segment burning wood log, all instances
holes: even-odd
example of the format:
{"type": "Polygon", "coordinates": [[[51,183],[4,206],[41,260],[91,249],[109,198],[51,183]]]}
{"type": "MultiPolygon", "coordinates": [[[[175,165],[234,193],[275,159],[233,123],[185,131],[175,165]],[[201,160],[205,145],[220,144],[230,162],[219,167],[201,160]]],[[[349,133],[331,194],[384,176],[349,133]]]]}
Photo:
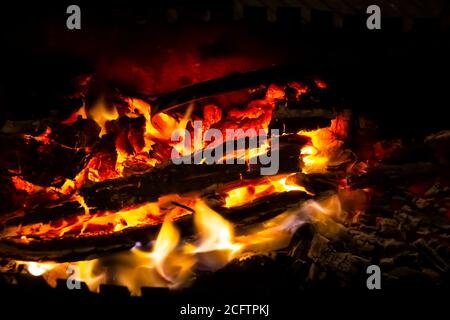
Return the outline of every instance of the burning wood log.
{"type": "MultiPolygon", "coordinates": [[[[35,239],[29,243],[18,242],[6,239],[0,241],[0,253],[11,258],[28,261],[44,261],[48,260],[65,262],[91,259],[120,250],[127,250],[133,247],[137,242],[146,243],[154,239],[160,228],[159,223],[142,226],[132,227],[112,233],[99,233],[95,235],[69,235],[49,240],[35,239]]],[[[285,193],[276,193],[242,206],[233,208],[215,207],[216,211],[229,221],[234,222],[237,235],[243,233],[247,229],[257,224],[267,220],[310,198],[306,193],[298,191],[293,191],[285,193]]],[[[185,237],[191,237],[194,233],[192,215],[188,214],[175,218],[174,223],[185,237]]]]}
{"type": "MultiPolygon", "coordinates": [[[[176,165],[171,162],[167,162],[142,174],[137,174],[124,177],[86,184],[78,191],[92,214],[101,211],[116,211],[149,202],[157,201],[162,195],[175,194],[180,195],[205,189],[212,186],[216,188],[221,184],[239,181],[243,179],[254,179],[260,177],[261,164],[240,164],[224,165],[218,164],[208,165],[204,164],[198,165],[176,165]]],[[[3,226],[13,226],[34,224],[39,222],[44,223],[50,222],[57,223],[62,220],[69,220],[85,213],[85,208],[80,204],[79,199],[74,199],[66,196],[56,201],[52,201],[43,205],[38,205],[26,211],[21,216],[15,216],[11,219],[3,218],[3,226]]],[[[300,168],[299,157],[300,147],[306,143],[305,137],[285,135],[281,138],[279,174],[297,172],[300,168]]]]}
{"type": "MultiPolygon", "coordinates": [[[[159,197],[169,194],[183,194],[201,190],[211,186],[234,181],[239,181],[242,175],[257,175],[256,168],[250,173],[246,164],[226,165],[180,165],[166,164],[147,173],[93,183],[82,187],[80,192],[91,213],[102,211],[116,211],[144,203],[157,201],[159,197]]],[[[85,213],[85,210],[77,199],[63,198],[43,205],[39,205],[25,211],[23,215],[15,216],[9,219],[3,219],[3,227],[7,227],[51,222],[56,223],[62,220],[69,220],[85,213]]]]}
{"type": "Polygon", "coordinates": [[[229,221],[233,223],[238,229],[243,229],[254,224],[262,222],[274,217],[283,212],[296,205],[300,202],[305,201],[311,198],[311,196],[304,192],[300,191],[289,191],[291,192],[276,193],[256,200],[248,204],[236,207],[230,208],[219,207],[215,209],[229,221]]]}
{"type": "Polygon", "coordinates": [[[274,83],[280,81],[284,82],[299,79],[299,75],[305,74],[303,70],[290,66],[277,66],[268,68],[245,73],[234,73],[224,77],[203,82],[182,88],[178,90],[161,95],[152,100],[148,97],[133,93],[129,96],[140,97],[144,100],[150,101],[153,108],[150,112],[154,113],[171,109],[185,103],[198,100],[207,97],[233,91],[260,86],[261,85],[274,83]]]}
{"type": "MultiPolygon", "coordinates": [[[[175,165],[171,163],[167,163],[146,173],[96,183],[82,187],[80,193],[84,198],[88,206],[101,210],[115,210],[144,202],[155,201],[162,195],[175,193],[182,194],[203,189],[216,184],[238,181],[242,179],[253,179],[260,176],[261,165],[257,164],[248,166],[244,164],[223,165],[219,164],[207,165],[175,165]]],[[[307,142],[301,137],[289,139],[287,135],[280,143],[279,174],[299,171],[299,158],[300,146],[307,142]]]]}
{"type": "Polygon", "coordinates": [[[30,136],[14,135],[10,136],[6,135],[0,135],[0,144],[5,147],[4,151],[0,155],[0,163],[4,169],[10,172],[16,172],[30,182],[40,185],[51,185],[57,181],[60,177],[73,177],[79,170],[80,163],[82,163],[86,153],[84,149],[70,147],[54,142],[49,142],[45,135],[35,138],[30,136]]]}
{"type": "Polygon", "coordinates": [[[55,224],[59,222],[63,219],[70,219],[76,216],[81,215],[85,213],[84,209],[80,203],[76,201],[61,202],[61,200],[57,203],[53,203],[49,205],[43,206],[38,206],[31,209],[25,212],[23,216],[16,216],[9,219],[3,224],[3,228],[7,227],[16,226],[23,225],[21,226],[29,225],[37,223],[49,223],[51,222],[55,224]]]}

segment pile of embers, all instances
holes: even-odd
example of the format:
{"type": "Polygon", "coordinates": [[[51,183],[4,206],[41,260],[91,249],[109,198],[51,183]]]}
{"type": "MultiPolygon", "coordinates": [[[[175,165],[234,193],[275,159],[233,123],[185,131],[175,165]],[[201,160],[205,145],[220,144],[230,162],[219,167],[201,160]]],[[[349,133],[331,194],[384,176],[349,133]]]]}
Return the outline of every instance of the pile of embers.
{"type": "MultiPolygon", "coordinates": [[[[318,172],[297,168],[299,153],[302,165],[307,164],[310,148],[320,148],[303,141],[294,145],[295,152],[288,148],[289,155],[295,154],[294,166],[288,170],[289,177],[283,180],[283,192],[289,192],[288,186],[305,189],[310,200],[300,205],[300,210],[307,210],[310,216],[294,233],[288,246],[271,250],[238,256],[218,270],[198,271],[192,290],[214,288],[248,288],[266,290],[289,288],[295,290],[314,288],[366,288],[367,268],[371,265],[380,266],[383,288],[400,288],[445,287],[449,286],[450,187],[449,166],[450,132],[441,132],[422,139],[393,139],[376,142],[374,129],[366,126],[370,122],[361,115],[351,129],[346,145],[352,148],[351,157],[338,162],[339,166],[318,172]],[[349,161],[353,161],[351,168],[342,169],[349,161]],[[309,194],[320,195],[312,200],[309,194]]],[[[278,99],[273,99],[268,88],[265,98],[248,105],[247,109],[227,113],[239,113],[240,118],[254,120],[249,111],[261,111],[260,104],[267,107],[261,119],[268,120],[257,124],[265,128],[273,118],[272,125],[284,115],[277,108],[278,99]]],[[[119,164],[121,135],[117,134],[112,145],[117,148],[110,172],[123,174],[128,169],[126,160],[136,157],[122,150],[122,160],[119,164]]],[[[100,173],[99,167],[94,171],[86,171],[85,179],[101,187],[106,186],[105,196],[98,204],[113,203],[115,198],[120,198],[121,206],[125,202],[119,197],[109,197],[109,181],[118,177],[113,176],[100,180],[90,181],[92,172],[100,173]]],[[[258,198],[250,205],[263,212],[268,202],[275,216],[280,213],[275,209],[280,200],[276,194],[262,196],[263,201],[258,206],[258,198]]],[[[3,280],[10,281],[8,274],[14,269],[13,283],[21,280],[15,276],[22,271],[14,265],[22,262],[4,259],[0,266],[6,276],[3,280]]],[[[218,208],[229,214],[232,210],[223,203],[232,198],[232,189],[217,189],[214,194],[221,196],[218,208]]],[[[101,137],[100,129],[108,131],[108,124],[121,124],[118,113],[112,120],[104,117],[94,126],[101,137]]],[[[130,121],[142,120],[140,126],[152,120],[145,113],[131,116],[130,121]]],[[[88,185],[81,189],[86,201],[94,201],[99,194],[97,188],[94,196],[90,199],[88,185]]],[[[116,180],[130,185],[132,177],[146,177],[146,166],[141,176],[131,176],[116,180]]],[[[191,210],[189,206],[176,204],[178,210],[191,210]]],[[[87,121],[78,114],[72,123],[87,121]]],[[[304,116],[290,110],[296,121],[304,116]]],[[[303,93],[300,86],[294,93],[295,99],[303,93]]],[[[174,186],[170,191],[181,193],[186,191],[174,186]]],[[[116,225],[111,232],[116,232],[116,226],[125,229],[125,223],[116,225]]],[[[280,91],[282,97],[288,89],[294,89],[289,86],[280,91]]],[[[323,89],[321,82],[315,82],[316,89],[323,89]]],[[[143,143],[139,150],[148,157],[143,143]]],[[[77,186],[68,186],[69,193],[75,191],[77,186]]],[[[287,128],[292,123],[286,121],[280,127],[287,128]]],[[[46,140],[49,136],[44,133],[37,138],[46,140]]],[[[300,135],[297,128],[288,134],[300,135]]],[[[152,158],[144,163],[153,167],[152,158]]],[[[205,194],[199,194],[205,201],[210,200],[205,194]]],[[[244,207],[239,213],[248,212],[248,207],[244,207]]],[[[235,226],[244,219],[238,216],[235,226]]],[[[235,175],[242,180],[241,170],[235,175]]],[[[228,176],[220,171],[217,176],[228,176]]],[[[77,209],[83,204],[77,200],[77,209]]],[[[80,215],[89,214],[81,209],[80,215]]],[[[107,290],[103,284],[99,291],[107,290]]],[[[122,185],[118,184],[117,190],[122,190],[122,185]]],[[[62,186],[58,192],[65,194],[62,186]]],[[[336,154],[329,154],[330,160],[336,154]]],[[[301,199],[294,199],[296,205],[301,199]]],[[[157,185],[151,180],[151,186],[157,185]]],[[[125,248],[130,249],[127,242],[125,248]]]]}

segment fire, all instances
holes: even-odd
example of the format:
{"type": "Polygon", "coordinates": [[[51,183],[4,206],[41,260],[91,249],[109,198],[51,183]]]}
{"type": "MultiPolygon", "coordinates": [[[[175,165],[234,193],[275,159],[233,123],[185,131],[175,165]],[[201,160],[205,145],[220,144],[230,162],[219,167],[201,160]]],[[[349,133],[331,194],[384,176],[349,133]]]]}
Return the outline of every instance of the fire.
{"type": "Polygon", "coordinates": [[[28,262],[24,262],[24,263],[26,266],[29,273],[34,276],[38,276],[42,275],[50,270],[51,270],[57,265],[53,263],[46,263],[28,262]]]}
{"type": "Polygon", "coordinates": [[[170,253],[175,249],[177,245],[180,240],[180,234],[179,232],[170,221],[165,221],[156,240],[155,246],[153,251],[151,255],[158,271],[164,278],[169,279],[170,278],[165,271],[164,266],[164,262],[170,253]]]}
{"type": "Polygon", "coordinates": [[[274,193],[294,191],[301,191],[311,194],[302,186],[292,184],[288,184],[287,181],[289,175],[280,175],[273,178],[268,178],[255,183],[240,187],[236,187],[226,191],[225,200],[225,207],[229,208],[243,205],[251,202],[257,199],[274,193]]]}
{"type": "Polygon", "coordinates": [[[62,121],[63,124],[70,125],[77,121],[78,117],[80,117],[83,119],[87,119],[87,116],[85,106],[83,105],[80,109],[70,115],[66,120],[62,121]]]}
{"type": "Polygon", "coordinates": [[[72,270],[74,276],[76,280],[84,282],[92,292],[98,292],[100,284],[105,281],[105,274],[99,271],[98,264],[99,266],[99,259],[93,259],[95,260],[83,261],[78,262],[74,265],[70,265],[66,267],[66,273],[72,270]]]}
{"type": "Polygon", "coordinates": [[[309,131],[302,130],[297,133],[299,135],[306,136],[311,139],[310,143],[301,149],[301,154],[304,166],[303,171],[305,173],[322,172],[326,171],[328,163],[329,163],[333,155],[343,146],[348,130],[348,120],[343,116],[338,116],[337,118],[332,120],[330,127],[309,131]]]}
{"type": "Polygon", "coordinates": [[[105,283],[120,285],[128,287],[132,295],[141,295],[140,288],[145,286],[164,287],[176,288],[188,284],[194,274],[193,269],[196,265],[209,270],[216,270],[235,258],[242,259],[256,252],[263,253],[286,247],[298,227],[307,221],[315,221],[317,227],[324,232],[332,233],[339,232],[338,225],[333,221],[351,208],[350,203],[354,197],[348,194],[339,194],[317,201],[310,200],[252,228],[244,234],[235,236],[233,225],[199,199],[195,204],[194,222],[197,232],[197,238],[190,242],[181,241],[180,231],[169,219],[165,219],[159,233],[150,251],[139,243],[128,252],[122,252],[103,258],[72,263],[53,263],[17,262],[26,265],[29,273],[36,276],[43,276],[52,286],[56,285],[56,278],[66,278],[71,274],[78,280],[85,282],[89,289],[94,292],[98,292],[100,284],[105,283]],[[115,274],[115,277],[109,277],[108,274],[115,274]]]}
{"type": "Polygon", "coordinates": [[[35,193],[39,191],[41,191],[46,188],[35,185],[25,180],[24,180],[18,176],[14,176],[10,178],[13,184],[16,189],[16,190],[20,190],[25,191],[30,194],[35,193]]]}
{"type": "MultiPolygon", "coordinates": [[[[59,186],[39,187],[17,176],[10,178],[16,189],[32,194],[42,191],[50,191],[73,201],[77,201],[84,210],[81,214],[51,222],[6,227],[1,230],[0,236],[5,239],[31,243],[36,240],[53,240],[63,237],[95,236],[99,234],[112,234],[134,227],[162,226],[157,236],[153,241],[143,244],[138,243],[130,250],[91,260],[69,263],[16,261],[20,265],[25,265],[27,272],[35,276],[43,276],[52,286],[56,286],[56,279],[67,278],[72,274],[77,280],[85,282],[90,290],[97,292],[101,284],[109,283],[127,286],[133,295],[139,295],[141,287],[148,286],[176,288],[187,284],[198,269],[216,270],[235,258],[242,258],[255,252],[263,253],[286,247],[296,229],[308,219],[323,221],[326,217],[345,214],[346,210],[337,196],[322,201],[301,203],[274,218],[254,226],[243,234],[228,221],[204,202],[201,193],[184,195],[170,194],[160,197],[157,201],[144,203],[114,211],[97,211],[89,208],[78,190],[86,183],[127,176],[127,169],[142,166],[144,171],[169,159],[170,151],[177,143],[171,141],[171,134],[178,129],[191,129],[192,121],[200,116],[194,113],[194,106],[190,105],[184,113],[164,112],[151,116],[151,105],[144,100],[124,97],[124,105],[108,105],[104,98],[100,98],[92,107],[84,106],[62,123],[66,125],[74,124],[80,117],[95,122],[100,129],[97,145],[112,137],[112,150],[98,150],[94,147],[85,148],[86,164],[74,177],[61,179],[59,186]],[[195,233],[191,238],[183,239],[176,223],[177,218],[193,214],[195,233]]],[[[276,102],[285,98],[285,88],[270,84],[264,98],[252,101],[242,108],[234,108],[225,113],[217,105],[208,105],[203,109],[204,130],[214,127],[222,131],[228,128],[257,129],[267,130],[271,121],[276,102]]],[[[310,137],[310,142],[300,149],[304,173],[326,171],[336,151],[341,148],[347,133],[347,123],[345,117],[339,117],[332,121],[331,127],[310,131],[299,131],[298,135],[310,137]]],[[[302,186],[289,182],[290,173],[251,181],[242,181],[231,186],[218,186],[217,193],[224,201],[223,207],[228,208],[242,206],[275,193],[299,191],[313,195],[302,186]]],[[[271,144],[267,141],[262,147],[247,149],[239,155],[233,153],[232,157],[244,157],[246,161],[268,151],[271,144]]],[[[298,83],[290,83],[295,90],[297,99],[311,90],[306,86],[298,83]]],[[[48,129],[35,139],[45,144],[51,143],[52,129],[48,129]]],[[[18,218],[25,214],[25,210],[19,210],[11,215],[18,218]]],[[[316,87],[326,89],[326,83],[316,80],[316,87]]],[[[187,150],[177,150],[181,155],[187,150]]]]}
{"type": "Polygon", "coordinates": [[[52,131],[53,130],[49,127],[47,127],[45,131],[40,135],[36,137],[35,136],[35,140],[43,142],[44,144],[48,144],[50,143],[50,139],[49,136],[51,135],[52,131]]]}
{"type": "Polygon", "coordinates": [[[92,118],[100,127],[101,131],[99,135],[102,136],[107,133],[106,123],[109,121],[118,119],[119,114],[115,106],[109,107],[107,105],[104,98],[102,96],[96,103],[93,108],[88,111],[88,116],[92,118]]]}
{"type": "Polygon", "coordinates": [[[241,249],[241,245],[233,242],[234,238],[233,228],[230,223],[217,213],[210,208],[203,202],[199,200],[195,207],[194,222],[199,234],[199,244],[193,252],[198,253],[202,252],[221,251],[226,251],[228,260],[229,260],[241,249]]]}

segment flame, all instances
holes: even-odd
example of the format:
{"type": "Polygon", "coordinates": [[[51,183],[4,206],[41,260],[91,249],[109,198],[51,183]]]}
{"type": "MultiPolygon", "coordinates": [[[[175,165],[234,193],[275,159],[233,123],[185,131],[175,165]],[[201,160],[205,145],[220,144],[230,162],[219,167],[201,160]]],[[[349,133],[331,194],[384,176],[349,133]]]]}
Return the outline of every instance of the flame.
{"type": "MultiPolygon", "coordinates": [[[[192,213],[186,209],[192,206],[195,202],[195,197],[188,196],[182,197],[175,195],[168,195],[160,197],[157,202],[151,202],[122,209],[118,211],[103,211],[92,213],[81,195],[76,194],[71,197],[72,201],[77,201],[84,210],[84,214],[68,219],[62,219],[57,223],[39,223],[24,225],[18,227],[10,226],[1,231],[1,238],[19,238],[23,236],[30,235],[38,236],[42,239],[52,239],[67,235],[73,236],[95,234],[100,232],[107,233],[117,232],[132,227],[136,227],[152,225],[156,225],[163,222],[165,216],[169,216],[173,218],[192,213]],[[185,208],[172,204],[175,202],[183,205],[187,208],[185,208]]],[[[18,217],[23,215],[23,210],[20,210],[7,218],[18,217]]],[[[34,238],[26,238],[27,242],[32,242],[34,238]]]]}
{"type": "Polygon", "coordinates": [[[342,213],[342,208],[340,198],[336,195],[334,195],[322,201],[316,201],[312,200],[305,203],[304,210],[309,211],[309,214],[316,217],[331,216],[337,216],[342,213]]]}
{"type": "Polygon", "coordinates": [[[52,263],[47,263],[29,262],[19,262],[19,264],[23,264],[26,265],[28,271],[31,275],[35,276],[39,276],[55,268],[56,264],[52,263]]]}
{"type": "Polygon", "coordinates": [[[156,266],[156,270],[166,279],[170,280],[171,278],[167,273],[164,267],[164,263],[169,254],[175,249],[180,240],[180,234],[179,232],[170,221],[166,220],[163,224],[158,236],[151,256],[156,266]]]}
{"type": "Polygon", "coordinates": [[[69,125],[70,125],[77,121],[78,117],[80,117],[83,119],[87,119],[86,109],[84,103],[83,106],[78,110],[70,115],[66,120],[62,121],[62,124],[69,125]]]}
{"type": "Polygon", "coordinates": [[[106,123],[109,121],[119,119],[119,114],[115,106],[109,107],[107,105],[105,99],[102,97],[97,100],[97,101],[93,107],[88,111],[88,116],[94,120],[100,127],[101,131],[99,134],[100,137],[107,133],[106,123]]]}
{"type": "Polygon", "coordinates": [[[280,175],[274,178],[269,178],[259,181],[255,183],[240,187],[236,187],[226,191],[225,198],[225,207],[229,208],[243,205],[251,202],[257,199],[274,193],[294,191],[302,191],[311,194],[302,186],[294,184],[288,184],[287,181],[289,175],[280,175]]]}
{"type": "MultiPolygon", "coordinates": [[[[46,224],[40,223],[24,225],[19,228],[13,226],[2,231],[2,238],[14,238],[30,234],[45,239],[51,239],[68,235],[73,236],[95,234],[99,232],[114,233],[132,227],[136,227],[161,223],[167,215],[173,218],[192,213],[188,210],[172,203],[181,203],[188,208],[194,207],[199,200],[198,195],[187,195],[183,197],[176,195],[166,195],[161,197],[155,202],[149,202],[115,211],[103,211],[92,213],[81,195],[75,193],[70,199],[78,202],[84,210],[84,214],[67,220],[63,220],[57,224],[46,224]]],[[[230,208],[247,204],[265,196],[276,193],[295,191],[301,191],[312,194],[302,186],[287,182],[290,175],[278,175],[278,176],[252,181],[246,185],[236,185],[230,186],[222,191],[225,202],[224,207],[230,208]]]]}
{"type": "Polygon", "coordinates": [[[326,171],[328,163],[330,162],[331,158],[342,146],[347,135],[348,129],[348,122],[344,116],[339,116],[331,121],[331,126],[329,127],[310,131],[302,130],[297,133],[299,135],[306,136],[311,139],[310,143],[305,146],[301,149],[301,154],[304,166],[303,171],[305,173],[323,172],[326,171]]]}
{"type": "Polygon", "coordinates": [[[194,223],[198,231],[200,238],[200,242],[193,252],[197,253],[201,252],[220,251],[224,250],[228,252],[228,259],[230,259],[241,249],[241,245],[233,242],[234,237],[233,228],[230,223],[217,213],[206,205],[203,201],[198,201],[195,206],[194,223]]]}
{"type": "MultiPolygon", "coordinates": [[[[93,260],[85,261],[80,261],[75,264],[77,268],[73,270],[79,271],[79,273],[75,272],[75,276],[78,281],[85,282],[91,292],[98,292],[100,284],[105,281],[105,274],[99,270],[98,266],[99,262],[98,258],[93,260]]],[[[67,274],[67,267],[66,272],[67,274]]]]}
{"type": "Polygon", "coordinates": [[[338,226],[333,219],[344,211],[345,202],[348,196],[335,195],[319,201],[308,201],[254,227],[246,233],[235,237],[233,226],[225,219],[199,199],[195,204],[194,222],[197,232],[197,240],[190,243],[182,243],[180,233],[172,222],[166,218],[150,251],[138,244],[128,252],[123,252],[112,255],[105,259],[101,258],[88,261],[81,261],[73,263],[54,263],[20,262],[26,265],[29,273],[36,276],[43,276],[48,283],[54,286],[57,278],[67,278],[67,271],[69,267],[76,267],[75,279],[85,282],[89,289],[94,292],[98,292],[100,284],[107,283],[126,286],[130,291],[132,295],[140,295],[142,287],[149,286],[174,288],[187,284],[194,276],[192,269],[195,265],[200,265],[209,270],[216,270],[235,258],[244,259],[255,252],[266,253],[286,247],[290,241],[297,228],[310,219],[317,221],[321,232],[339,232],[338,226]],[[108,274],[113,274],[118,276],[108,278],[108,274]]]}
{"type": "Polygon", "coordinates": [[[45,144],[49,144],[51,140],[50,138],[51,132],[52,134],[52,129],[49,127],[47,127],[45,131],[40,135],[36,137],[34,137],[35,140],[43,142],[45,144]]]}
{"type": "Polygon", "coordinates": [[[300,225],[301,226],[306,220],[305,217],[299,214],[299,208],[293,208],[267,221],[262,223],[254,228],[247,234],[237,237],[236,239],[245,249],[246,253],[252,252],[265,253],[287,247],[294,233],[300,225]]]}
{"type": "MultiPolygon", "coordinates": [[[[252,228],[245,233],[236,235],[233,225],[203,202],[199,194],[180,195],[166,195],[153,202],[144,203],[117,211],[91,211],[77,190],[88,181],[97,182],[126,175],[129,165],[143,164],[148,168],[168,159],[165,153],[177,144],[170,140],[173,130],[188,128],[192,119],[193,105],[189,106],[184,114],[161,113],[151,116],[151,105],[143,100],[131,98],[125,99],[127,106],[108,106],[104,98],[100,98],[90,110],[83,106],[62,124],[69,125],[75,122],[79,117],[95,121],[101,129],[99,137],[109,133],[115,138],[115,152],[105,151],[90,147],[84,149],[89,159],[83,169],[72,179],[66,178],[61,188],[37,186],[16,176],[11,179],[17,190],[23,190],[30,194],[43,190],[56,192],[73,201],[77,201],[85,212],[77,216],[46,224],[42,223],[3,228],[1,237],[15,239],[23,243],[32,243],[35,239],[46,240],[67,236],[76,237],[119,232],[131,227],[152,226],[163,224],[155,240],[143,245],[137,244],[131,250],[92,260],[69,263],[41,262],[18,262],[25,265],[27,272],[35,276],[43,276],[51,286],[56,285],[56,279],[68,277],[67,271],[70,266],[77,268],[76,278],[86,283],[90,291],[98,291],[101,283],[110,283],[128,286],[133,295],[139,295],[142,286],[177,287],[187,284],[194,274],[194,268],[212,270],[222,267],[232,259],[244,257],[255,252],[261,253],[286,247],[296,229],[309,218],[319,222],[321,228],[333,229],[332,219],[344,219],[351,210],[342,200],[342,194],[323,200],[306,202],[252,228]],[[193,237],[183,241],[174,220],[192,212],[196,231],[193,237]],[[120,121],[110,122],[125,116],[139,124],[139,128],[121,127],[120,121]]],[[[264,99],[254,100],[243,108],[230,109],[223,117],[221,108],[211,104],[204,108],[203,130],[213,127],[223,131],[228,128],[257,129],[268,129],[276,102],[285,97],[285,89],[272,84],[267,90],[264,99]]],[[[347,122],[342,116],[332,121],[331,127],[310,131],[299,131],[298,134],[309,137],[311,141],[300,150],[305,173],[325,171],[332,160],[334,153],[341,148],[347,133],[347,122]]],[[[311,194],[302,186],[288,182],[289,175],[279,175],[254,181],[241,182],[218,190],[218,194],[223,195],[226,208],[241,206],[274,193],[301,191],[311,194]]],[[[268,140],[263,147],[246,150],[241,156],[248,160],[268,151],[269,145],[268,140]]],[[[290,83],[298,98],[310,90],[307,86],[297,83],[290,83]]],[[[45,144],[52,143],[50,127],[35,139],[45,144]]],[[[327,88],[325,83],[316,81],[316,86],[321,89],[327,88]]],[[[177,150],[181,155],[185,150],[177,150]]],[[[17,215],[24,214],[23,209],[17,215]]]]}
{"type": "Polygon", "coordinates": [[[301,95],[302,95],[309,92],[309,90],[308,86],[305,85],[297,82],[291,82],[290,84],[289,82],[289,87],[290,87],[294,89],[296,93],[296,97],[297,99],[301,97],[301,95]]]}

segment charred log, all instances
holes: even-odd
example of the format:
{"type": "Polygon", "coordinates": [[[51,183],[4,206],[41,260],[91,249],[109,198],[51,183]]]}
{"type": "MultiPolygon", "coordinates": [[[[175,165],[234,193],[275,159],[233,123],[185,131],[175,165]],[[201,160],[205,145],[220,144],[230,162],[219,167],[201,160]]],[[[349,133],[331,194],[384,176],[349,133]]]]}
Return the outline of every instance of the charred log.
{"type": "MultiPolygon", "coordinates": [[[[0,240],[0,253],[5,256],[16,259],[30,261],[44,261],[48,260],[66,262],[93,259],[112,252],[131,249],[137,242],[147,243],[155,238],[161,226],[156,224],[128,228],[114,233],[101,233],[94,235],[80,235],[76,236],[68,235],[59,238],[48,240],[35,239],[29,243],[17,242],[10,239],[0,240]]],[[[273,194],[243,206],[233,208],[215,207],[216,211],[230,221],[234,222],[237,234],[244,233],[246,229],[271,218],[297,205],[310,197],[305,192],[293,192],[273,194]]],[[[191,213],[177,218],[173,222],[180,230],[183,237],[193,236],[194,232],[191,213]]]]}
{"type": "Polygon", "coordinates": [[[423,180],[424,179],[431,179],[436,177],[439,173],[439,167],[431,163],[422,162],[418,163],[413,163],[401,165],[387,165],[383,164],[370,168],[367,173],[359,175],[352,176],[348,178],[349,185],[353,188],[364,188],[370,186],[387,186],[399,183],[405,184],[423,180]]]}
{"type": "Polygon", "coordinates": [[[34,138],[30,136],[14,135],[10,136],[6,135],[0,135],[0,145],[5,146],[4,151],[0,155],[0,163],[4,169],[10,172],[16,172],[26,180],[35,184],[48,186],[58,182],[58,177],[74,177],[79,170],[80,163],[82,163],[86,153],[83,149],[73,148],[54,142],[46,143],[45,139],[34,138]]]}
{"type": "Polygon", "coordinates": [[[216,208],[217,212],[224,216],[228,221],[233,222],[237,229],[243,231],[245,227],[265,221],[272,218],[294,206],[298,205],[299,202],[305,201],[311,198],[307,193],[299,191],[290,191],[292,192],[277,193],[256,200],[248,204],[231,208],[216,208]]]}
{"type": "Polygon", "coordinates": [[[338,186],[339,180],[345,177],[343,174],[335,173],[316,173],[306,174],[299,172],[294,175],[290,176],[287,181],[305,187],[305,189],[315,194],[320,194],[332,190],[337,190],[338,186]]]}
{"type": "MultiPolygon", "coordinates": [[[[213,185],[227,182],[258,178],[260,174],[261,164],[252,165],[240,164],[227,165],[217,164],[208,165],[204,164],[198,165],[194,164],[178,165],[167,163],[146,173],[85,185],[80,191],[88,206],[100,210],[116,210],[143,202],[155,201],[162,195],[174,193],[183,194],[203,189],[213,185]]],[[[299,139],[296,143],[282,143],[280,147],[280,167],[278,173],[291,173],[299,170],[299,144],[303,143],[299,139]]]]}

